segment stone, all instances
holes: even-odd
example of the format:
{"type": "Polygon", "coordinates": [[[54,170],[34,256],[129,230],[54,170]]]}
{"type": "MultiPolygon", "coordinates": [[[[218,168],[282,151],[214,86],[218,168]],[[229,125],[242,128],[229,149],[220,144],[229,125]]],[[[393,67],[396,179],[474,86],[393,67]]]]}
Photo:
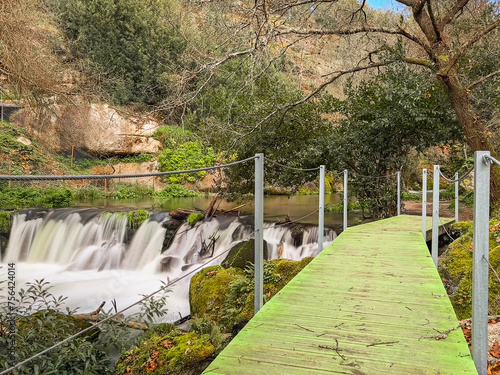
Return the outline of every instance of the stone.
{"type": "MultiPolygon", "coordinates": [[[[255,254],[254,247],[255,249],[255,241],[253,239],[246,241],[242,242],[236,245],[231,249],[226,257],[221,264],[225,268],[230,268],[230,267],[243,269],[249,265],[254,264],[255,254]]],[[[264,240],[263,256],[264,260],[268,258],[267,244],[264,240]]]]}
{"type": "Polygon", "coordinates": [[[152,134],[161,124],[153,117],[133,115],[116,109],[107,104],[99,103],[90,103],[82,98],[76,98],[73,104],[53,104],[51,108],[40,109],[32,108],[22,108],[12,116],[12,122],[26,129],[29,136],[36,139],[54,152],[71,152],[72,147],[100,156],[129,155],[144,153],[157,153],[161,146],[160,142],[152,138],[152,134]]]}

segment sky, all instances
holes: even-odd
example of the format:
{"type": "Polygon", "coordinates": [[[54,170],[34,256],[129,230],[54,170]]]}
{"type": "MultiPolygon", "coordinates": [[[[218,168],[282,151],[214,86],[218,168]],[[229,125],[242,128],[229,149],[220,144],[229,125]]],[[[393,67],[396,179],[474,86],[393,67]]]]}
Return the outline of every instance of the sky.
{"type": "Polygon", "coordinates": [[[400,9],[405,7],[393,0],[367,0],[367,2],[372,8],[384,10],[388,10],[393,9],[397,10],[398,8],[400,9]]]}

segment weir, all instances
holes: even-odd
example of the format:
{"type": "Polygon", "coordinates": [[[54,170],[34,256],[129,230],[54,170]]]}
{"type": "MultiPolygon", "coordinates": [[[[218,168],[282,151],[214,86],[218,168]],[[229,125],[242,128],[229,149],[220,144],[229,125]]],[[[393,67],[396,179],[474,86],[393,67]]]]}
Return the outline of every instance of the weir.
{"type": "MultiPolygon", "coordinates": [[[[169,213],[156,212],[135,231],[129,230],[126,212],[108,212],[97,209],[65,209],[42,211],[28,211],[15,214],[8,247],[2,257],[2,263],[15,262],[19,265],[18,285],[43,278],[51,284],[54,292],[68,297],[67,305],[72,308],[80,307],[82,311],[95,309],[103,300],[116,299],[118,304],[122,305],[156,289],[160,283],[179,278],[202,264],[213,265],[222,263],[226,255],[216,257],[239,243],[251,238],[253,231],[252,217],[220,216],[191,227],[187,222],[179,226],[170,245],[164,246],[170,219],[169,213]],[[214,245],[213,253],[202,253],[202,242],[207,243],[214,233],[218,238],[214,245]]],[[[269,260],[280,258],[299,260],[317,254],[317,227],[301,226],[302,232],[298,234],[288,225],[265,223],[264,240],[267,246],[269,260]]],[[[189,277],[173,289],[168,299],[169,313],[165,320],[174,321],[189,314],[188,293],[189,277]]],[[[325,243],[330,243],[337,236],[333,230],[325,229],[325,243]]]]}

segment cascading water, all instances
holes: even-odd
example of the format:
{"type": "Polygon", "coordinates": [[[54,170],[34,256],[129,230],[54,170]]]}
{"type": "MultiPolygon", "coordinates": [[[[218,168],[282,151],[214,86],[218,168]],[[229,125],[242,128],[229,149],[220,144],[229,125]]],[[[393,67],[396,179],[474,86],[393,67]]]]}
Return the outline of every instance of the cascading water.
{"type": "MultiPolygon", "coordinates": [[[[159,213],[146,220],[129,239],[127,233],[127,216],[123,213],[111,213],[95,209],[59,209],[43,212],[23,212],[14,216],[9,244],[1,262],[16,262],[18,266],[18,285],[41,278],[50,281],[52,294],[68,296],[67,305],[72,308],[79,307],[83,311],[93,311],[103,301],[116,300],[119,309],[138,300],[140,295],[149,293],[161,287],[163,282],[180,278],[192,272],[174,285],[168,297],[169,314],[165,320],[172,321],[189,314],[189,306],[187,298],[190,277],[202,266],[221,264],[230,248],[243,241],[251,238],[253,233],[253,220],[233,217],[217,217],[192,227],[186,222],[179,227],[171,245],[163,251],[169,217],[168,213],[159,213]]],[[[295,227],[292,231],[288,225],[265,224],[264,239],[267,244],[269,259],[281,258],[299,260],[307,256],[314,256],[317,252],[317,227],[295,227]]],[[[325,246],[335,238],[335,231],[325,230],[325,246]]]]}

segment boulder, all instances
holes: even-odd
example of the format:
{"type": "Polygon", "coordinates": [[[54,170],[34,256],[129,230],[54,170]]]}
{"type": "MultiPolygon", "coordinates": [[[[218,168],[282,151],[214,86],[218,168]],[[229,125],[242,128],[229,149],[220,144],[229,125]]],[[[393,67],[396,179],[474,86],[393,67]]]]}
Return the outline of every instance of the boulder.
{"type": "MultiPolygon", "coordinates": [[[[254,316],[254,284],[253,273],[248,271],[244,272],[237,268],[230,268],[226,269],[220,266],[212,266],[202,270],[191,279],[189,299],[191,308],[191,316],[208,318],[227,332],[237,332],[254,316]]],[[[264,295],[266,301],[275,295],[314,258],[309,257],[298,261],[294,261],[281,259],[273,260],[264,263],[264,295]]]]}
{"type": "MultiPolygon", "coordinates": [[[[243,269],[249,265],[254,264],[255,254],[255,241],[252,239],[247,241],[242,242],[236,245],[231,249],[226,257],[221,264],[225,268],[238,268],[243,269]]],[[[268,258],[267,244],[264,240],[263,256],[264,260],[268,258]]]]}
{"type": "Polygon", "coordinates": [[[119,375],[121,374],[126,375],[142,374],[146,373],[154,375],[167,374],[188,375],[200,374],[209,364],[217,352],[217,350],[209,335],[195,332],[186,333],[181,331],[173,326],[168,324],[160,324],[159,326],[147,331],[141,340],[140,344],[122,352],[120,357],[115,366],[114,374],[119,375]]]}
{"type": "Polygon", "coordinates": [[[162,144],[151,137],[153,133],[161,124],[153,118],[147,117],[135,116],[116,109],[107,104],[97,103],[90,103],[81,98],[70,104],[55,104],[50,108],[37,109],[23,108],[13,115],[11,120],[16,124],[25,128],[30,136],[36,139],[54,152],[70,152],[72,147],[86,151],[92,154],[109,156],[116,155],[128,155],[144,153],[156,153],[162,144]]]}

